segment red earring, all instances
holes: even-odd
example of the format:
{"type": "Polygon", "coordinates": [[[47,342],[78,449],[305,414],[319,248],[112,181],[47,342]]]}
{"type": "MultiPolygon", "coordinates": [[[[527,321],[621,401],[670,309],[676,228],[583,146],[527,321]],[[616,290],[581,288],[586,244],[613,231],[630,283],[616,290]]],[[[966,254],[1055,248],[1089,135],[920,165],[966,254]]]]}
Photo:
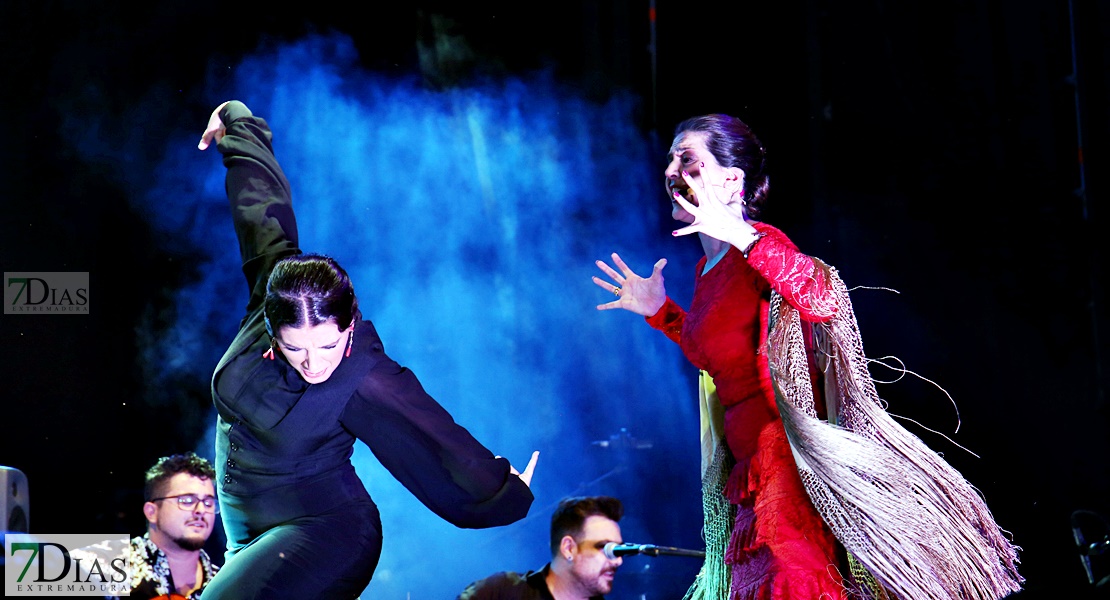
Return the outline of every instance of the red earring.
{"type": "Polygon", "coordinates": [[[272,337],[270,340],[270,345],[269,349],[264,352],[262,356],[270,360],[274,360],[274,340],[272,337]]]}
{"type": "Polygon", "coordinates": [[[348,345],[345,352],[345,357],[350,357],[351,351],[353,344],[353,324],[351,330],[349,334],[348,345]]]}

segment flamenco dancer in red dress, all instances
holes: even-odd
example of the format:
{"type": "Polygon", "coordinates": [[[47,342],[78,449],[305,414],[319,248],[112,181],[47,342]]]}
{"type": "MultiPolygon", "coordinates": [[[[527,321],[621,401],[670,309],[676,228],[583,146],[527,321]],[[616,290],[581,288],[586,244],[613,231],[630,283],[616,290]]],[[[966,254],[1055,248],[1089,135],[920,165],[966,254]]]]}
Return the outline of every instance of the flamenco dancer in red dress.
{"type": "Polygon", "coordinates": [[[599,260],[597,265],[612,281],[594,277],[594,283],[619,297],[597,308],[632,310],[680,345],[686,357],[703,372],[703,445],[705,462],[707,562],[687,597],[741,600],[843,598],[998,598],[1021,588],[1015,549],[1003,536],[983,502],[962,476],[886,414],[871,382],[847,291],[834,269],[800,251],[780,230],[757,220],[769,192],[764,148],[745,123],[728,115],[709,115],[686,120],[677,127],[665,176],[674,219],[687,224],[674,235],[698,234],[706,256],[698,263],[693,301],[687,312],[666,296],[662,272],[667,260],[658,261],[648,279],[638,276],[614,253],[614,268],[599,260]]]}

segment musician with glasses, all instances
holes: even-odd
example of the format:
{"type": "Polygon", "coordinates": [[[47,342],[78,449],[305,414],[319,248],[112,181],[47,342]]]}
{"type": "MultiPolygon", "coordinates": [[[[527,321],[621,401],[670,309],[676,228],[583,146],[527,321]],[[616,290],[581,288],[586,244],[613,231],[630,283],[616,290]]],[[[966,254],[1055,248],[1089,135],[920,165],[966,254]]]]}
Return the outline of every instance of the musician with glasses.
{"type": "Polygon", "coordinates": [[[156,598],[196,600],[218,570],[203,548],[212,532],[219,509],[214,486],[215,469],[207,460],[191,452],[161,458],[146,473],[143,511],[148,523],[147,534],[131,539],[130,550],[131,598],[152,599],[156,598]]]}

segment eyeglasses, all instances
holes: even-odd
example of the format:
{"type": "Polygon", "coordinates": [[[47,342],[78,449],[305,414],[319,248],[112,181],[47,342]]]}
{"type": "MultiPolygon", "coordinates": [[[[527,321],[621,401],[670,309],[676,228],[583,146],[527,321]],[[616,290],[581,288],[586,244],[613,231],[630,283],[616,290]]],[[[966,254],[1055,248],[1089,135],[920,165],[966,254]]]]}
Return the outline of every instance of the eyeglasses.
{"type": "Polygon", "coordinates": [[[216,515],[221,511],[216,497],[212,496],[199,497],[195,494],[182,494],[182,495],[154,498],[148,501],[152,502],[170,499],[176,499],[178,508],[182,510],[190,511],[194,511],[199,503],[203,506],[203,512],[211,512],[216,515]]]}

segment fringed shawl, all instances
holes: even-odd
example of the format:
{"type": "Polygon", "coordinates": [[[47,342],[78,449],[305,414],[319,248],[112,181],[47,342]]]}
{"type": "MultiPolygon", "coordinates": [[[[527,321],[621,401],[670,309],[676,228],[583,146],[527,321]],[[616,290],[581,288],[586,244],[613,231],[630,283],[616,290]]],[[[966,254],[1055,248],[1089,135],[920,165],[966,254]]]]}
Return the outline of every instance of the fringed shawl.
{"type": "MultiPolygon", "coordinates": [[[[814,259],[839,303],[834,317],[826,323],[813,324],[819,364],[824,373],[828,421],[817,417],[805,338],[799,312],[773,292],[767,348],[777,405],[804,484],[817,510],[842,545],[890,595],[903,600],[932,598],[995,599],[1019,590],[1023,578],[1017,573],[1017,549],[1005,538],[982,499],[964,477],[886,413],[868,371],[860,335],[846,288],[834,269],[814,259]]],[[[883,592],[861,587],[854,591],[863,598],[882,598],[883,592]]]]}
{"type": "Polygon", "coordinates": [[[725,442],[724,423],[724,409],[720,402],[712,379],[707,372],[701,371],[699,375],[699,398],[701,433],[703,517],[703,535],[706,546],[706,555],[703,565],[683,600],[728,600],[731,594],[731,570],[725,563],[725,555],[735,519],[736,510],[725,496],[724,489],[735,462],[725,442]]]}

